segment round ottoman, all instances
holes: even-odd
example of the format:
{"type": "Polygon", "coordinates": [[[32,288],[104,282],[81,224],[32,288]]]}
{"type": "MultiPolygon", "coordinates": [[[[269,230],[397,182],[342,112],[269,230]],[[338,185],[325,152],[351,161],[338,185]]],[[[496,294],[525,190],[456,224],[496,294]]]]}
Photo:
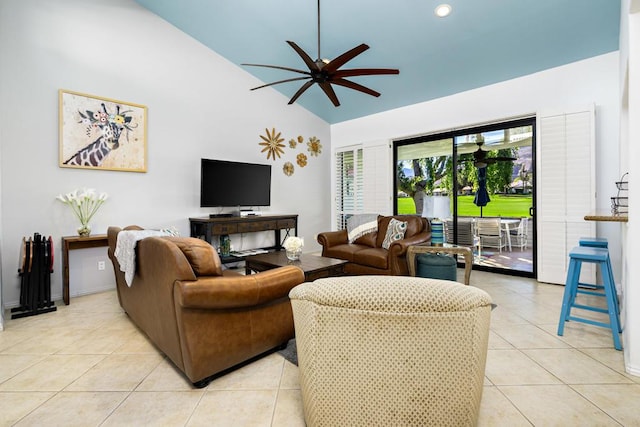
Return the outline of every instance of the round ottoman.
{"type": "Polygon", "coordinates": [[[418,277],[457,281],[457,263],[456,258],[450,255],[438,253],[424,253],[416,256],[416,276],[418,277]]]}

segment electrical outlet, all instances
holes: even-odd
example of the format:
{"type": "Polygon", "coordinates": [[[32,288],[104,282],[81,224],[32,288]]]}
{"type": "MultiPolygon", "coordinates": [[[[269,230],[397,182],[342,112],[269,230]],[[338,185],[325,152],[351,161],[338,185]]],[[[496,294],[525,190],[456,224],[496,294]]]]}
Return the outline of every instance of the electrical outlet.
{"type": "Polygon", "coordinates": [[[98,264],[98,270],[101,271],[105,270],[105,261],[99,261],[98,264]]]}

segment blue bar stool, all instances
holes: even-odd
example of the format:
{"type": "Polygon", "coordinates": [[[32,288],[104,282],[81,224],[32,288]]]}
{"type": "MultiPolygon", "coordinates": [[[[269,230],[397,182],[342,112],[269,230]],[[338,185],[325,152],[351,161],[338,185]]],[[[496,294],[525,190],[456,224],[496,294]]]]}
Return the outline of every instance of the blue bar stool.
{"type": "Polygon", "coordinates": [[[604,248],[608,248],[608,241],[606,238],[598,237],[581,237],[579,240],[579,244],[580,246],[591,247],[604,248]]]}
{"type": "Polygon", "coordinates": [[[611,329],[613,337],[614,347],[618,350],[622,350],[619,334],[621,330],[615,285],[609,257],[608,249],[594,247],[578,246],[573,248],[569,254],[570,260],[557,334],[562,337],[566,321],[575,321],[611,329]],[[582,262],[594,263],[601,266],[603,285],[598,285],[579,283],[582,262]],[[608,314],[609,323],[600,322],[571,315],[571,308],[575,308],[608,314]],[[575,301],[577,294],[582,294],[605,297],[608,309],[580,304],[575,301]],[[593,290],[604,290],[604,294],[593,290]],[[585,285],[590,289],[579,288],[585,285]]]}
{"type": "MultiPolygon", "coordinates": [[[[608,249],[608,239],[601,237],[581,237],[579,240],[579,245],[585,247],[594,247],[599,248],[608,249]]],[[[617,295],[617,292],[614,292],[615,299],[616,303],[616,308],[619,315],[619,307],[617,295]]],[[[609,268],[609,272],[614,272],[611,266],[610,257],[608,260],[609,268]]],[[[611,278],[612,283],[614,283],[614,291],[615,289],[615,283],[614,279],[612,275],[611,278]]],[[[593,287],[593,285],[584,284],[588,287],[593,287]]],[[[602,271],[601,273],[603,274],[606,272],[602,271]]]]}

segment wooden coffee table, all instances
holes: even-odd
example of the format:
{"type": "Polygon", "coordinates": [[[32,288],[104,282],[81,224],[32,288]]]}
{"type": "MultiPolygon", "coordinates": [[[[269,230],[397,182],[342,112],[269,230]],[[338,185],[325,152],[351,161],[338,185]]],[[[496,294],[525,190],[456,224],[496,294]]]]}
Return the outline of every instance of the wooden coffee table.
{"type": "Polygon", "coordinates": [[[340,276],[344,275],[344,266],[348,261],[309,254],[303,254],[298,261],[292,261],[287,258],[285,251],[278,251],[244,257],[246,274],[250,274],[253,272],[260,272],[284,266],[291,265],[299,267],[304,271],[305,277],[305,281],[312,281],[321,278],[340,276]]]}

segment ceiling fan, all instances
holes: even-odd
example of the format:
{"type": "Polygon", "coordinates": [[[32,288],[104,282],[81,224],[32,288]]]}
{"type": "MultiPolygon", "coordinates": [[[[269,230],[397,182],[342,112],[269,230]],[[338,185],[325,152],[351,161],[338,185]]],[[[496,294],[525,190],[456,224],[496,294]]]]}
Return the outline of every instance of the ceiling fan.
{"type": "Polygon", "coordinates": [[[367,87],[346,79],[346,77],[399,74],[399,69],[375,68],[362,68],[339,70],[343,65],[368,49],[370,47],[363,43],[331,60],[323,59],[320,53],[320,0],[317,1],[318,16],[318,38],[317,42],[318,50],[318,59],[314,60],[295,43],[291,41],[286,41],[302,59],[309,70],[300,70],[282,66],[246,63],[240,65],[286,70],[305,75],[304,77],[295,77],[266,84],[250,89],[254,90],[282,83],[303,80],[307,80],[291,98],[288,104],[292,104],[309,88],[314,84],[318,84],[334,105],[338,107],[340,103],[332,85],[341,86],[368,94],[376,97],[380,96],[380,93],[367,87]]]}
{"type": "Polygon", "coordinates": [[[513,161],[517,159],[510,157],[503,157],[505,156],[497,157],[487,157],[488,151],[481,150],[485,140],[479,138],[476,142],[478,148],[473,154],[474,166],[478,168],[482,168],[494,163],[501,161],[513,161]]]}

